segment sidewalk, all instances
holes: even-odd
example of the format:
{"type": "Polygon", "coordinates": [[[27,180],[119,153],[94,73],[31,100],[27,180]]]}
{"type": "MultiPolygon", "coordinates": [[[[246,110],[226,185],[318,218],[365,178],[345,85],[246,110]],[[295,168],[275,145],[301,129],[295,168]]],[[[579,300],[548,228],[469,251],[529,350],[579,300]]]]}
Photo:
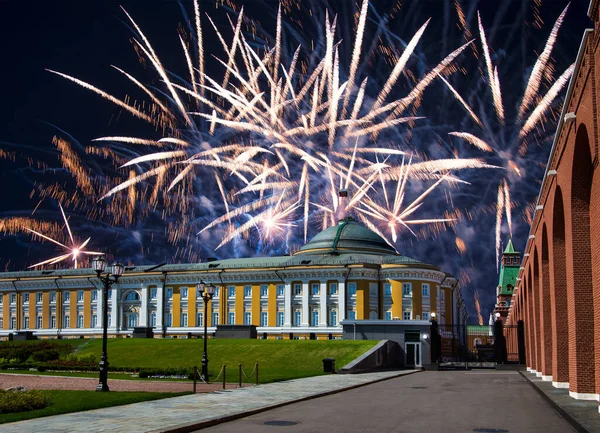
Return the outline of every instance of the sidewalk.
{"type": "Polygon", "coordinates": [[[569,396],[569,391],[566,389],[555,388],[551,382],[543,381],[534,374],[521,369],[520,372],[547,400],[553,404],[559,413],[572,424],[578,433],[600,433],[600,418],[598,402],[594,401],[577,400],[569,396]]]}
{"type": "Polygon", "coordinates": [[[103,432],[186,432],[256,413],[290,403],[313,398],[416,372],[420,370],[404,370],[373,373],[320,376],[229,390],[223,390],[205,394],[198,394],[76,413],[41,418],[0,425],[0,430],[5,433],[70,432],[76,433],[103,432]]]}

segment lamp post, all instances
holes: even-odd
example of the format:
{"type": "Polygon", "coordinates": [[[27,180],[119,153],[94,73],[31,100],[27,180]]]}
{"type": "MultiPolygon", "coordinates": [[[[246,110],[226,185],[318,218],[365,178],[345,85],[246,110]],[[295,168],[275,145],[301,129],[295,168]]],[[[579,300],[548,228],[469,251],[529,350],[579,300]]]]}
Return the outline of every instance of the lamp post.
{"type": "Polygon", "coordinates": [[[204,350],[202,360],[201,374],[201,378],[204,382],[208,382],[208,367],[207,344],[207,325],[208,303],[213,297],[215,290],[215,286],[210,284],[206,285],[202,282],[197,284],[196,288],[201,295],[204,302],[204,350]]]}
{"type": "Polygon", "coordinates": [[[100,370],[99,384],[96,388],[96,391],[106,392],[110,390],[107,383],[108,373],[107,348],[108,304],[107,300],[108,296],[108,290],[112,285],[118,281],[119,277],[123,275],[124,270],[124,266],[118,263],[113,264],[107,272],[106,269],[107,261],[100,257],[96,257],[92,262],[92,267],[103,284],[103,338],[101,360],[99,364],[100,370]],[[106,272],[106,275],[102,276],[101,274],[106,272]]]}

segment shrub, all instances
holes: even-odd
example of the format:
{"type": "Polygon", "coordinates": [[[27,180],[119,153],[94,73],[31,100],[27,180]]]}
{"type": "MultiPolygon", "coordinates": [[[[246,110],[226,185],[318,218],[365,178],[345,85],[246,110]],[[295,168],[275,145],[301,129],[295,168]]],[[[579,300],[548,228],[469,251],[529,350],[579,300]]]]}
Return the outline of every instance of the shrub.
{"type": "Polygon", "coordinates": [[[59,352],[55,350],[44,350],[42,351],[38,351],[33,353],[32,357],[33,361],[42,362],[44,362],[58,360],[60,356],[59,352]]]}
{"type": "Polygon", "coordinates": [[[48,397],[41,392],[36,390],[28,391],[8,391],[0,390],[0,413],[9,413],[25,411],[45,408],[49,403],[48,397]]]}
{"type": "Polygon", "coordinates": [[[97,359],[95,355],[91,353],[80,355],[74,354],[76,353],[70,353],[66,358],[67,361],[77,361],[89,363],[97,363],[97,359]]]}

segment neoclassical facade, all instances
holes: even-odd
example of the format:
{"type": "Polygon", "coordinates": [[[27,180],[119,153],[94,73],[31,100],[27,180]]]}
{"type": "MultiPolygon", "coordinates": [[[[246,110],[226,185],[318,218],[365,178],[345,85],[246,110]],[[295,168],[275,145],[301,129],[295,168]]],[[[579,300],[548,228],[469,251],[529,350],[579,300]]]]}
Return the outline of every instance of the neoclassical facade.
{"type": "Polygon", "coordinates": [[[550,381],[555,387],[568,389],[570,396],[577,399],[600,400],[600,168],[598,87],[600,83],[596,74],[596,66],[600,66],[600,0],[591,0],[588,14],[596,26],[585,31],[557,130],[536,206],[508,317],[509,325],[523,321],[526,334],[525,343],[528,369],[546,381],[550,381]]]}
{"type": "MultiPolygon", "coordinates": [[[[166,264],[154,266],[128,266],[117,284],[112,285],[108,295],[108,327],[110,335],[130,335],[135,327],[152,327],[156,336],[176,336],[199,335],[204,328],[204,304],[195,284],[202,282],[216,286],[215,296],[208,306],[207,324],[211,333],[220,324],[251,324],[257,326],[257,332],[270,338],[336,338],[342,335],[341,321],[347,320],[429,320],[432,313],[436,313],[441,323],[465,323],[468,316],[461,295],[460,285],[455,278],[436,267],[399,254],[378,235],[351,218],[347,218],[317,235],[292,256],[263,257],[216,260],[192,264],[166,264]]],[[[84,269],[28,271],[0,273],[0,337],[21,331],[31,331],[38,337],[99,336],[102,331],[103,304],[101,283],[90,268],[84,269]]]]}

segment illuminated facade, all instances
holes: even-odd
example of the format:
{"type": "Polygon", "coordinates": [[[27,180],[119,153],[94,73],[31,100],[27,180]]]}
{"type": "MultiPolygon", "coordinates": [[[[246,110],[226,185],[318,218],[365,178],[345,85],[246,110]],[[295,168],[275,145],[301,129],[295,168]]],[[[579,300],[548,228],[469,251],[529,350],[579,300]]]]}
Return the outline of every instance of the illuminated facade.
{"type": "MultiPolygon", "coordinates": [[[[217,286],[215,296],[209,305],[207,321],[210,332],[216,331],[216,324],[256,324],[259,335],[271,338],[336,338],[342,335],[341,321],[346,320],[429,320],[434,311],[438,316],[440,323],[466,323],[467,316],[458,281],[438,268],[399,254],[378,235],[349,217],[317,235],[292,256],[241,258],[209,261],[204,263],[127,267],[119,282],[111,287],[108,300],[109,334],[127,336],[137,327],[152,327],[156,336],[178,336],[199,335],[203,328],[204,303],[195,287],[200,281],[217,286]]],[[[0,320],[0,337],[20,331],[31,331],[39,337],[99,336],[102,330],[102,296],[101,283],[90,268],[82,269],[12,272],[0,273],[0,305],[2,313],[0,320]]]]}

